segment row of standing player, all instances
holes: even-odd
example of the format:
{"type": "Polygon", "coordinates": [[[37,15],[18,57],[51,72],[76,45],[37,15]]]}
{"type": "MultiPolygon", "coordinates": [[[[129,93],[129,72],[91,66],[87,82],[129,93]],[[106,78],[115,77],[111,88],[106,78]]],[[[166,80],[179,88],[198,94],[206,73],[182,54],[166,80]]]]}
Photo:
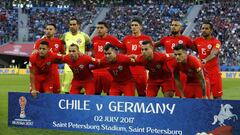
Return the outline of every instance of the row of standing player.
{"type": "MultiPolygon", "coordinates": [[[[220,42],[211,35],[213,29],[212,24],[208,23],[204,23],[202,26],[202,37],[197,38],[193,41],[188,37],[181,35],[181,22],[174,20],[171,24],[171,35],[165,37],[160,40],[160,42],[156,42],[154,46],[164,46],[167,53],[173,53],[173,49],[177,44],[181,44],[198,52],[200,58],[208,74],[210,81],[211,92],[214,98],[221,98],[222,94],[222,89],[220,69],[218,63],[218,54],[220,50],[220,42]]],[[[110,43],[114,45],[122,50],[129,55],[132,54],[141,54],[142,47],[141,46],[142,41],[148,40],[152,42],[151,36],[147,36],[141,33],[142,25],[141,21],[137,19],[133,19],[131,22],[131,26],[132,34],[125,37],[121,43],[117,38],[107,34],[109,27],[105,22],[99,22],[96,27],[98,35],[92,39],[93,53],[94,58],[100,58],[104,56],[104,47],[106,43],[110,43]]],[[[145,68],[142,66],[134,66],[129,68],[130,69],[134,79],[134,83],[138,91],[138,96],[145,96],[146,87],[153,90],[155,96],[159,88],[153,88],[147,81],[147,74],[145,68]]],[[[112,77],[106,69],[98,69],[93,71],[93,74],[95,82],[96,94],[100,94],[104,89],[107,93],[111,86],[112,77]]],[[[67,33],[71,36],[65,36],[65,40],[67,48],[73,43],[78,44],[80,49],[80,47],[84,48],[86,45],[79,45],[79,43],[83,43],[81,39],[75,38],[77,34],[83,34],[86,40],[86,36],[81,32],[79,33],[79,23],[77,19],[74,18],[69,21],[70,30],[71,31],[67,33]]],[[[53,38],[54,34],[55,26],[53,25],[47,25],[45,31],[45,38],[38,40],[35,45],[35,50],[42,39],[48,39],[52,45],[50,45],[53,51],[61,48],[60,45],[60,40],[56,40],[56,38],[53,38]]],[[[189,89],[193,91],[195,90],[195,86],[191,84],[191,77],[187,79],[184,72],[189,74],[195,70],[191,66],[186,70],[181,72],[180,77],[184,91],[188,91],[189,89]],[[188,83],[191,85],[184,85],[188,83]]],[[[176,87],[173,88],[173,91],[165,91],[163,87],[168,86],[163,83],[165,85],[157,85],[158,87],[161,86],[165,97],[173,97],[173,92],[176,87]]],[[[57,82],[57,87],[53,89],[55,94],[60,92],[60,82],[56,81],[53,82],[55,83],[57,82]]],[[[171,65],[168,67],[172,67],[171,62],[167,62],[171,65]]],[[[64,85],[66,86],[66,82],[64,81],[64,85]]],[[[88,41],[84,40],[85,44],[88,41]]],[[[149,93],[146,94],[149,96],[149,93]]],[[[195,95],[191,97],[195,97],[195,95]]]]}

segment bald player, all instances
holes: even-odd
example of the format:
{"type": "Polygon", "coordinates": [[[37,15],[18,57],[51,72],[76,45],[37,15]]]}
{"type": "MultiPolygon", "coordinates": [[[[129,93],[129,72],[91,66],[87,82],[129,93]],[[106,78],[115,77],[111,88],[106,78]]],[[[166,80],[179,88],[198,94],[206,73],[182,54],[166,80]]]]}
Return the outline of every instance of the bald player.
{"type": "MultiPolygon", "coordinates": [[[[178,20],[173,20],[171,23],[170,28],[171,34],[160,39],[160,41],[156,42],[155,45],[156,47],[161,46],[165,48],[166,53],[174,53],[174,47],[179,44],[186,46],[186,48],[192,48],[193,44],[193,42],[190,37],[182,35],[181,33],[182,29],[182,23],[178,20]]],[[[180,73],[180,80],[183,87],[185,87],[186,78],[185,74],[180,73]]],[[[179,96],[180,96],[180,93],[179,93],[177,88],[175,84],[176,95],[179,96]]],[[[171,63],[173,62],[169,62],[170,64],[170,69],[171,67],[171,63]]]]}

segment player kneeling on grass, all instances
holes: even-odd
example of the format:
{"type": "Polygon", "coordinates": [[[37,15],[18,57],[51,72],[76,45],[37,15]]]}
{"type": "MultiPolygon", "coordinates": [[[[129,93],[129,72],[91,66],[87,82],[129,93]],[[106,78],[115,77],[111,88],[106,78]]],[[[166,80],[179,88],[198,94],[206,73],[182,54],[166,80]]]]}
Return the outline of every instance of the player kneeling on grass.
{"type": "Polygon", "coordinates": [[[97,63],[94,58],[91,58],[90,56],[80,53],[78,45],[74,44],[71,44],[68,49],[69,51],[68,55],[64,56],[63,61],[64,62],[68,64],[73,73],[73,79],[71,83],[70,94],[80,94],[80,93],[83,87],[85,90],[85,94],[88,95],[93,95],[95,94],[94,79],[91,69],[92,68],[97,64],[97,63]]]}
{"type": "Polygon", "coordinates": [[[59,62],[63,58],[62,55],[54,53],[53,54],[50,50],[49,43],[46,41],[41,41],[37,52],[30,55],[29,62],[30,60],[29,68],[30,66],[30,91],[33,96],[36,96],[38,92],[43,93],[53,93],[53,89],[52,74],[53,64],[59,62]]]}
{"type": "Polygon", "coordinates": [[[206,98],[206,90],[208,90],[207,93],[208,97],[210,97],[209,89],[207,89],[206,82],[203,71],[203,66],[202,66],[200,61],[195,56],[189,55],[187,53],[185,45],[179,44],[178,45],[174,47],[174,50],[175,60],[173,64],[173,70],[176,83],[179,90],[181,94],[181,97],[192,98],[206,98]],[[187,80],[185,88],[183,94],[183,90],[180,81],[179,76],[180,72],[181,72],[187,75],[187,80]]]}

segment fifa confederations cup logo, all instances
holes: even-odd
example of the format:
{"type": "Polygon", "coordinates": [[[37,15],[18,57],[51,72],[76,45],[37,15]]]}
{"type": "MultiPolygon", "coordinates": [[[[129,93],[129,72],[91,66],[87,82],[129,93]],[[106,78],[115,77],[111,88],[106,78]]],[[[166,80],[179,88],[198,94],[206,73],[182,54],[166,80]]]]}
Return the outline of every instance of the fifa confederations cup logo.
{"type": "Polygon", "coordinates": [[[27,103],[27,99],[23,96],[22,95],[19,99],[19,104],[21,109],[20,114],[20,118],[25,118],[26,116],[25,111],[25,107],[27,103]]]}

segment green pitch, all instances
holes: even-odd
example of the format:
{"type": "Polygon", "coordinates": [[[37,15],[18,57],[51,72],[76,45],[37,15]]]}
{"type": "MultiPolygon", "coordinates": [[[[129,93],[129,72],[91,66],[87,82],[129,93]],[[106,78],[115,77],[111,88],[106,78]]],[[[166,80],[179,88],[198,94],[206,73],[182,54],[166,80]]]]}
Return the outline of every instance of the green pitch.
{"type": "MultiPolygon", "coordinates": [[[[13,128],[8,128],[7,124],[8,116],[8,92],[28,92],[29,86],[29,76],[27,75],[0,75],[0,135],[30,135],[34,134],[41,135],[88,135],[95,135],[97,134],[89,133],[72,132],[66,131],[57,131],[53,130],[37,129],[33,129],[13,128]]],[[[223,98],[225,99],[234,100],[240,100],[240,79],[223,79],[223,84],[224,94],[223,98]]]]}

